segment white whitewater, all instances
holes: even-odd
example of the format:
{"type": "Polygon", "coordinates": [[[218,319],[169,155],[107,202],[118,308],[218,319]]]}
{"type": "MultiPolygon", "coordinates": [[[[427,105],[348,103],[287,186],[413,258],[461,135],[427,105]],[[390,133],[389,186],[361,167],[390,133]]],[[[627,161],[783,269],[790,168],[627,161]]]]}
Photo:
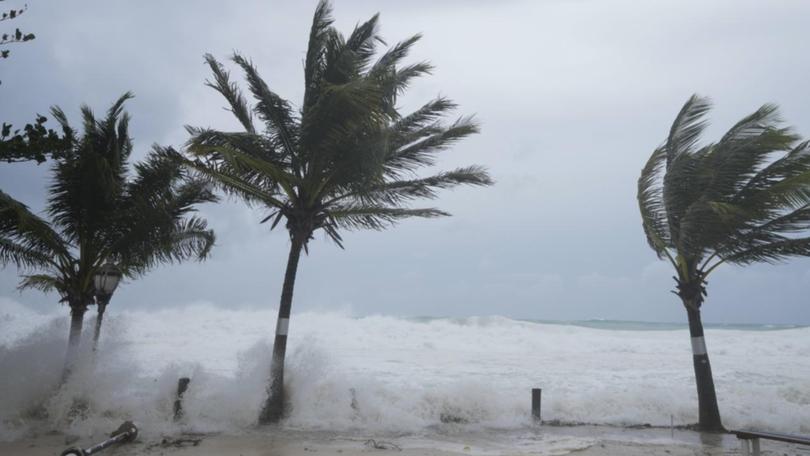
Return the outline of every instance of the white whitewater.
{"type": "MultiPolygon", "coordinates": [[[[516,430],[530,426],[530,388],[543,388],[543,419],[619,425],[647,424],[667,426],[697,422],[696,398],[687,330],[606,330],[567,325],[524,322],[501,317],[418,320],[381,316],[354,318],[336,314],[294,313],[290,328],[287,379],[292,408],[285,425],[292,429],[343,432],[362,431],[427,435],[451,428],[516,430]]],[[[225,310],[208,304],[151,312],[109,312],[94,369],[86,353],[84,364],[61,394],[52,396],[64,354],[68,320],[66,310],[45,316],[0,298],[0,439],[19,438],[31,432],[56,428],[80,434],[113,427],[123,418],[138,420],[148,430],[238,431],[253,426],[264,389],[275,310],[225,310]],[[191,376],[191,386],[184,400],[186,415],[181,424],[172,424],[172,400],[178,377],[191,376]],[[77,414],[71,398],[84,397],[84,411],[77,414]]],[[[810,328],[763,331],[720,329],[706,331],[723,418],[727,427],[751,427],[808,434],[810,426],[810,328]]],[[[94,314],[90,311],[85,324],[85,339],[90,339],[94,314]]]]}

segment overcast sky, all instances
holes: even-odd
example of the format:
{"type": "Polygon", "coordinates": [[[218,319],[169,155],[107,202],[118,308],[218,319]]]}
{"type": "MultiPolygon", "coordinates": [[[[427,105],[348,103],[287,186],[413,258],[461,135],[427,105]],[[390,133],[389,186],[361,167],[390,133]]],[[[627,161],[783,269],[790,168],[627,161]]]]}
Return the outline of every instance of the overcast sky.
{"type": "MultiPolygon", "coordinates": [[[[810,136],[810,42],[807,29],[810,1],[630,1],[336,0],[336,25],[346,33],[376,12],[381,12],[381,33],[390,44],[419,32],[425,35],[410,58],[431,61],[438,69],[413,87],[400,102],[408,110],[442,93],[460,104],[460,114],[476,114],[484,129],[445,154],[438,168],[477,163],[488,167],[498,184],[490,188],[463,188],[444,193],[435,204],[453,213],[452,219],[409,221],[389,231],[348,233],[345,252],[319,235],[300,265],[293,311],[322,310],[366,314],[453,316],[497,314],[520,318],[569,320],[598,318],[655,321],[684,321],[685,311],[672,293],[672,272],[645,244],[634,191],[640,168],[654,148],[662,142],[677,111],[692,92],[710,96],[716,102],[707,139],[715,139],[735,121],[767,101],[779,104],[784,118],[803,136],[810,136]]],[[[23,123],[59,104],[77,125],[79,104],[86,103],[100,112],[125,91],[133,90],[137,97],[128,103],[137,157],[142,158],[152,144],[179,145],[186,139],[183,124],[237,129],[218,94],[202,85],[209,74],[201,56],[208,51],[224,61],[235,49],[252,58],[268,84],[297,105],[303,94],[303,58],[315,1],[209,1],[33,1],[24,17],[10,24],[37,34],[36,41],[13,48],[12,58],[0,63],[0,120],[23,123]]],[[[277,306],[288,245],[287,234],[258,224],[264,214],[228,200],[202,209],[219,238],[209,261],[161,267],[142,279],[122,284],[111,305],[110,312],[209,302],[222,307],[277,306]]],[[[810,324],[810,260],[795,260],[782,266],[722,267],[711,278],[703,319],[709,322],[810,324]]],[[[0,164],[0,188],[38,210],[43,208],[49,165],[0,164]]],[[[16,292],[17,272],[13,266],[0,272],[0,296],[51,311],[59,298],[33,291],[16,292]]]]}

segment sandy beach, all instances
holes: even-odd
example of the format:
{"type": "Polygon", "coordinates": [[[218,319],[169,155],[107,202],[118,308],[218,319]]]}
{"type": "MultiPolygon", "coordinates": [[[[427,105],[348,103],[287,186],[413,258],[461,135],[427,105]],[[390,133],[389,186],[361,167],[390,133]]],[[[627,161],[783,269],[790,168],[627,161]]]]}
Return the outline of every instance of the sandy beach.
{"type": "MultiPolygon", "coordinates": [[[[216,456],[221,455],[260,456],[339,456],[399,454],[406,456],[449,455],[560,455],[573,454],[585,456],[620,455],[662,455],[675,456],[740,454],[739,442],[733,435],[703,434],[691,431],[660,429],[634,429],[592,426],[559,427],[539,426],[517,433],[510,431],[502,434],[461,432],[440,437],[421,438],[417,435],[381,436],[356,434],[352,435],[278,429],[252,430],[241,435],[203,434],[142,435],[135,442],[106,450],[101,454],[116,455],[216,456]]],[[[0,455],[56,456],[69,446],[85,447],[97,442],[89,439],[79,439],[59,433],[11,442],[0,443],[0,455]]],[[[763,442],[763,455],[808,455],[810,450],[775,442],[763,442]]]]}

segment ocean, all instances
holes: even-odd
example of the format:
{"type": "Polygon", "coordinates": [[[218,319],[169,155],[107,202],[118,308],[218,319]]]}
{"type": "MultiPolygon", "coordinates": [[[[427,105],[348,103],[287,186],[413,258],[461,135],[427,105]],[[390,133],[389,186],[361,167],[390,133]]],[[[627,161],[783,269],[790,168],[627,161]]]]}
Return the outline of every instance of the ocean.
{"type": "MultiPolygon", "coordinates": [[[[655,426],[683,425],[697,422],[697,405],[688,332],[685,325],[610,321],[560,322],[528,321],[495,316],[459,318],[401,318],[389,316],[353,317],[336,313],[294,313],[290,325],[286,379],[290,410],[283,426],[292,431],[351,433],[356,430],[387,435],[432,436],[460,429],[466,432],[502,430],[516,432],[531,426],[531,388],[542,388],[542,419],[621,426],[649,424],[655,426]]],[[[264,391],[276,310],[233,310],[203,304],[155,311],[129,311],[110,307],[96,355],[84,346],[82,363],[61,393],[53,394],[64,356],[68,319],[65,307],[52,314],[39,314],[7,299],[0,301],[0,439],[9,440],[55,428],[79,434],[115,427],[123,419],[135,419],[147,431],[178,429],[199,432],[234,432],[254,426],[264,391]],[[183,402],[184,417],[178,424],[171,421],[174,396],[179,377],[192,378],[183,402]]],[[[707,326],[706,337],[724,423],[729,428],[751,428],[807,434],[810,430],[810,328],[787,326],[707,326]]],[[[84,340],[92,338],[93,310],[86,316],[84,340]]]]}

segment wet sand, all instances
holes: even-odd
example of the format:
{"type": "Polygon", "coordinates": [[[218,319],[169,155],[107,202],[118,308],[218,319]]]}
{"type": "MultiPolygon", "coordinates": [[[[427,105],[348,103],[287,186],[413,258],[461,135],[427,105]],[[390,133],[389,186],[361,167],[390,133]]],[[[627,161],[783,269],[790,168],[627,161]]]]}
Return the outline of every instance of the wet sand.
{"type": "MultiPolygon", "coordinates": [[[[398,454],[402,456],[505,455],[561,455],[594,456],[617,455],[635,456],[648,455],[686,456],[701,455],[706,456],[740,454],[739,442],[733,436],[658,429],[631,429],[596,426],[552,427],[543,426],[517,433],[492,431],[451,433],[426,436],[376,436],[356,434],[351,436],[328,433],[275,429],[252,430],[239,435],[205,434],[142,435],[134,442],[105,450],[98,454],[114,456],[219,456],[228,455],[251,456],[349,456],[398,454]]],[[[77,438],[57,433],[53,433],[13,442],[0,442],[0,455],[51,456],[58,455],[69,446],[86,447],[98,442],[92,439],[77,438]]],[[[772,442],[763,442],[763,455],[810,455],[810,449],[772,442]]]]}

